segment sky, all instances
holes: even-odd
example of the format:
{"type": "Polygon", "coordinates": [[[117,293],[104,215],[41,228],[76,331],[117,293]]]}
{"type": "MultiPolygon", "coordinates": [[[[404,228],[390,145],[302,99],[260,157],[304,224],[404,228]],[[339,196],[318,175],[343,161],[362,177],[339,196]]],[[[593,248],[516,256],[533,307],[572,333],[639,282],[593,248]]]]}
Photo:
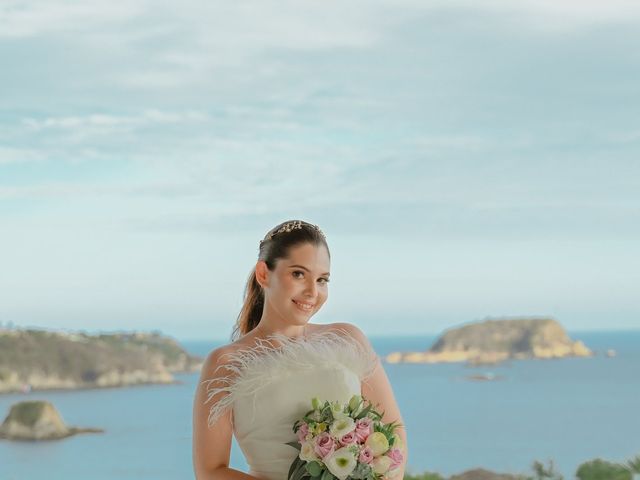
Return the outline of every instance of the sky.
{"type": "Polygon", "coordinates": [[[436,1],[394,0],[338,2],[258,1],[232,2],[189,0],[183,2],[7,0],[0,3],[0,322],[14,326],[88,331],[157,330],[180,339],[228,339],[241,306],[244,284],[257,259],[259,241],[276,223],[300,218],[322,227],[331,249],[330,298],[313,320],[319,323],[349,321],[371,335],[437,334],[446,329],[486,318],[552,316],[570,331],[640,328],[640,6],[632,1],[436,1]]]}

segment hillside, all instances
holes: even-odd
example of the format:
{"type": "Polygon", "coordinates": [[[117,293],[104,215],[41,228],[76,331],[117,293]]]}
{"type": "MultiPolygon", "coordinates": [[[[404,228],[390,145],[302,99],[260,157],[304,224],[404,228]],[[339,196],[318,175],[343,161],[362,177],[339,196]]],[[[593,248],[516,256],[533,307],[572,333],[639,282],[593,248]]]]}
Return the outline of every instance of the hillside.
{"type": "Polygon", "coordinates": [[[200,369],[201,359],[191,356],[174,340],[156,333],[122,333],[91,335],[84,333],[55,332],[40,330],[0,329],[0,393],[33,389],[111,387],[147,383],[171,383],[175,381],[172,373],[194,371],[200,369]]]}

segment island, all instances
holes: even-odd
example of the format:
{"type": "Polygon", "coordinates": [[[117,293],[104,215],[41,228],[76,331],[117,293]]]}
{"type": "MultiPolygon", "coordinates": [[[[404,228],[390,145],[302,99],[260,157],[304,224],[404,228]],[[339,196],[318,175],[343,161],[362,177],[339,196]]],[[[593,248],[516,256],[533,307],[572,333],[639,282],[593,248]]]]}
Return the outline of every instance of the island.
{"type": "Polygon", "coordinates": [[[521,318],[491,318],[447,330],[442,334],[428,350],[421,352],[392,352],[384,358],[389,363],[420,363],[465,362],[472,366],[488,364],[496,364],[509,359],[548,359],[568,357],[590,357],[594,353],[581,342],[571,340],[564,329],[555,319],[547,317],[535,318],[521,318]]]}
{"type": "Polygon", "coordinates": [[[53,440],[65,438],[80,433],[102,433],[103,429],[95,428],[70,427],[66,425],[59,413],[51,403],[46,401],[24,401],[13,405],[4,421],[0,426],[0,438],[9,440],[28,441],[53,440]]]}
{"type": "Polygon", "coordinates": [[[50,389],[75,389],[125,386],[139,384],[162,384],[175,383],[174,373],[199,371],[203,359],[191,355],[182,348],[177,341],[158,332],[133,332],[105,333],[92,335],[82,332],[69,332],[27,329],[0,329],[0,393],[50,389]]]}

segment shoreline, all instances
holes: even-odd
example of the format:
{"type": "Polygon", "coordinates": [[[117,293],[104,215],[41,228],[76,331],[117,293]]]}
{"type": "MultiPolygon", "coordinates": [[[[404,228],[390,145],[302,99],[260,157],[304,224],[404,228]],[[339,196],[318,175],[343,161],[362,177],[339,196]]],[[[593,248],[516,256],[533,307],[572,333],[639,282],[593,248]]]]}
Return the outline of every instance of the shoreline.
{"type": "MultiPolygon", "coordinates": [[[[27,396],[34,393],[47,392],[73,392],[91,390],[100,390],[117,389],[141,386],[181,385],[185,383],[183,380],[173,379],[174,380],[163,382],[155,381],[126,383],[115,385],[107,385],[103,386],[93,385],[66,387],[59,386],[45,387],[32,387],[27,391],[18,389],[8,390],[0,390],[0,397],[5,396],[18,394],[27,396]]],[[[197,374],[199,371],[186,371],[182,372],[175,372],[175,374],[180,376],[197,374]]]]}

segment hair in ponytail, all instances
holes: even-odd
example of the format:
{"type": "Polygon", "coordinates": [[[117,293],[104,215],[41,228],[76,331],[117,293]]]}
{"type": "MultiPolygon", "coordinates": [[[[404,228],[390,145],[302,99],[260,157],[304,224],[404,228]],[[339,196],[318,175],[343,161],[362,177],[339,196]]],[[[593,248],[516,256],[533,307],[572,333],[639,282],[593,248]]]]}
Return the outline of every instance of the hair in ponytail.
{"type": "MultiPolygon", "coordinates": [[[[317,246],[325,246],[330,257],[329,249],[324,235],[320,229],[315,225],[299,220],[290,220],[281,223],[270,230],[260,242],[258,260],[263,260],[270,271],[275,271],[277,259],[287,258],[292,247],[305,243],[310,243],[317,246]]],[[[257,326],[262,316],[264,305],[264,293],[261,286],[256,280],[255,266],[249,276],[245,287],[242,306],[230,339],[235,340],[247,334],[257,326]]]]}

